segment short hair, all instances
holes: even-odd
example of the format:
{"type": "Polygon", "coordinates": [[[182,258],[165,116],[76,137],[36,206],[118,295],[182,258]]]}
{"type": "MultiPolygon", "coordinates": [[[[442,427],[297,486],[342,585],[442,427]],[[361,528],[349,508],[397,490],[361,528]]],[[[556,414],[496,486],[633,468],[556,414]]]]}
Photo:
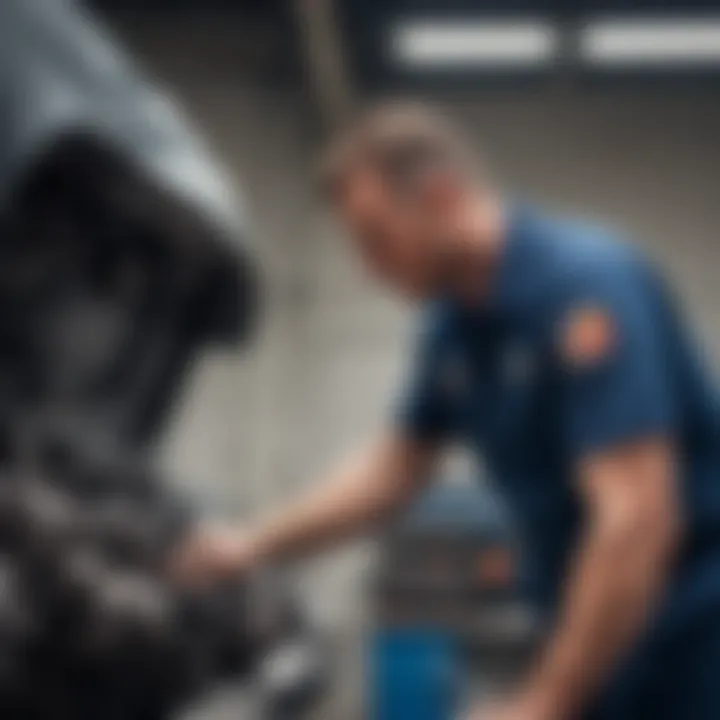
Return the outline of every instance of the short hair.
{"type": "Polygon", "coordinates": [[[322,157],[319,172],[319,185],[323,196],[330,199],[337,197],[357,170],[368,168],[376,170],[392,189],[410,190],[428,173],[436,170],[452,172],[469,178],[473,175],[471,154],[460,132],[444,117],[426,105],[413,102],[394,102],[379,104],[365,111],[332,139],[322,157]]]}

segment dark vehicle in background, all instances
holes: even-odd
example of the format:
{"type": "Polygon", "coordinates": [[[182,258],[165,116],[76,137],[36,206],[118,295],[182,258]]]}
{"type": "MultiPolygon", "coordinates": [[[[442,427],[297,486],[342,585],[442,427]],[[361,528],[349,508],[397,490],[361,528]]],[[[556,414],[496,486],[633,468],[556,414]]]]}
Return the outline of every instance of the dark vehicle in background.
{"type": "Polygon", "coordinates": [[[468,482],[442,481],[424,494],[401,520],[390,529],[384,538],[374,591],[375,610],[378,626],[388,629],[407,628],[429,629],[447,633],[458,641],[473,673],[484,674],[486,668],[492,668],[494,677],[488,680],[499,681],[505,673],[514,674],[528,661],[538,640],[539,623],[531,605],[524,599],[519,571],[517,538],[509,512],[485,482],[474,482],[468,478],[468,482]]]}

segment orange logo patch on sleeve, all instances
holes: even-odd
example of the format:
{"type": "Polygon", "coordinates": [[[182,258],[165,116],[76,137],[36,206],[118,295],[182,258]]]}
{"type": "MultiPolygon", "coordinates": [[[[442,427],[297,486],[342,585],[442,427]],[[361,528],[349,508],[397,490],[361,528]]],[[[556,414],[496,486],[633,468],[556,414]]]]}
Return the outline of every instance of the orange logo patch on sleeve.
{"type": "Polygon", "coordinates": [[[568,364],[581,367],[598,363],[610,355],[616,344],[616,329],[612,317],[602,308],[586,306],[572,310],[563,322],[561,329],[561,354],[568,364]]]}

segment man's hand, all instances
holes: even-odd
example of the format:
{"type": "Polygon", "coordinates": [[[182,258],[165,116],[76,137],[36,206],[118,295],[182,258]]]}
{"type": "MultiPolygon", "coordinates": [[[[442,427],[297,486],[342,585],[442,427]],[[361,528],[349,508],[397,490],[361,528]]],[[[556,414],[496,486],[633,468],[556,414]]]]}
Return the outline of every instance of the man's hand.
{"type": "Polygon", "coordinates": [[[190,585],[204,585],[224,580],[237,575],[242,575],[254,568],[259,562],[256,546],[250,535],[246,535],[236,529],[202,528],[188,538],[175,554],[171,564],[171,572],[180,582],[190,585]]]}

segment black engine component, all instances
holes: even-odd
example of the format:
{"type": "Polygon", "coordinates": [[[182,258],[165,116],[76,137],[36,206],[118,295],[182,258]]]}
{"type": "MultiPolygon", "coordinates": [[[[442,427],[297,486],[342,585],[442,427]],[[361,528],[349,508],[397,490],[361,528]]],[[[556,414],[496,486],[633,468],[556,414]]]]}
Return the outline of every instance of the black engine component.
{"type": "MultiPolygon", "coordinates": [[[[97,487],[92,495],[79,495],[74,484],[42,475],[14,474],[12,467],[0,486],[1,507],[15,522],[0,548],[0,709],[12,701],[13,717],[51,718],[35,692],[22,691],[41,683],[62,691],[62,704],[69,717],[80,720],[97,716],[100,699],[112,706],[118,718],[144,717],[137,708],[147,708],[148,717],[163,718],[218,683],[257,673],[272,712],[283,707],[283,717],[293,717],[289,709],[305,706],[320,678],[316,639],[284,584],[270,573],[215,587],[194,590],[174,585],[165,573],[169,555],[195,522],[189,513],[178,514],[172,503],[162,512],[150,510],[147,494],[119,496],[114,473],[104,486],[101,468],[109,466],[107,461],[94,472],[97,487]]],[[[160,492],[163,482],[146,468],[145,479],[157,489],[156,508],[174,494],[160,492]]],[[[89,471],[92,460],[75,460],[72,465],[89,471]]]]}
{"type": "Polygon", "coordinates": [[[160,720],[218,679],[243,673],[304,625],[283,611],[261,619],[251,598],[262,579],[197,595],[171,585],[163,573],[166,557],[196,521],[195,509],[160,479],[152,467],[152,447],[192,358],[209,343],[245,341],[256,314],[257,284],[242,211],[218,168],[173,104],[154,89],[80,4],[69,0],[3,0],[0,4],[0,301],[5,309],[0,320],[0,715],[21,720],[160,720]]]}

